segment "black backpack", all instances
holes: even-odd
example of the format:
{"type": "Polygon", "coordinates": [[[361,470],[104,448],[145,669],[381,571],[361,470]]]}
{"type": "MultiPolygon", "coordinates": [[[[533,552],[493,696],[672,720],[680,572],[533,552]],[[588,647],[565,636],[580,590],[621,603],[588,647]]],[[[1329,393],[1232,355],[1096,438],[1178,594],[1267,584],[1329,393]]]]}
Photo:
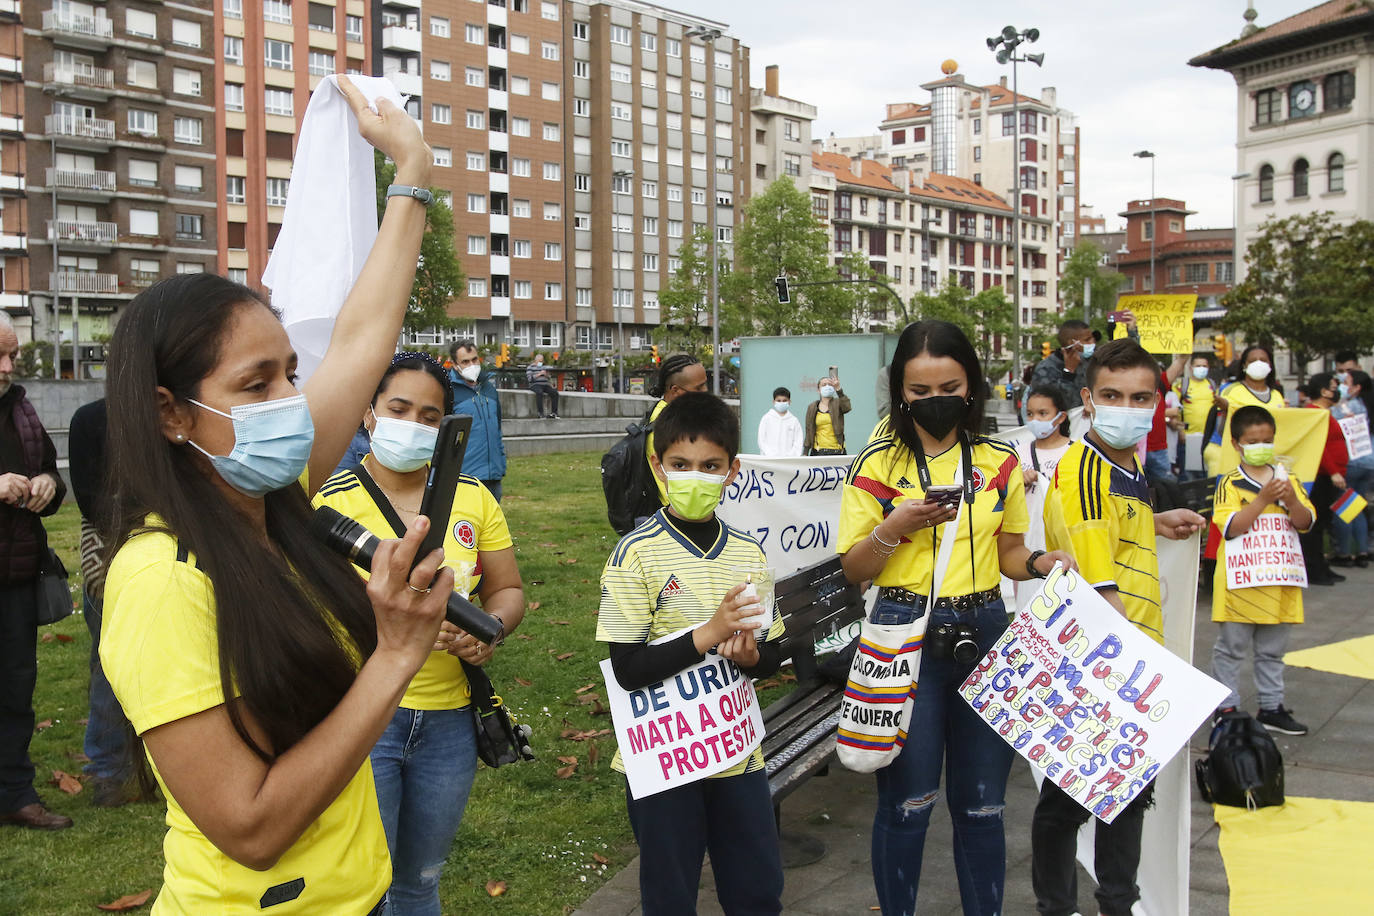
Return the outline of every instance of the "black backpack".
{"type": "Polygon", "coordinates": [[[1238,710],[1223,714],[1213,729],[1207,757],[1195,761],[1195,775],[1202,799],[1216,804],[1253,809],[1270,806],[1281,806],[1284,802],[1284,771],[1282,757],[1274,741],[1265,728],[1247,713],[1238,710]]]}
{"type": "Polygon", "coordinates": [[[647,463],[647,439],[654,426],[647,415],[638,422],[629,424],[626,428],[627,435],[614,445],[601,459],[601,472],[608,519],[614,530],[622,536],[634,529],[636,520],[653,514],[661,507],[657,486],[647,463]]]}

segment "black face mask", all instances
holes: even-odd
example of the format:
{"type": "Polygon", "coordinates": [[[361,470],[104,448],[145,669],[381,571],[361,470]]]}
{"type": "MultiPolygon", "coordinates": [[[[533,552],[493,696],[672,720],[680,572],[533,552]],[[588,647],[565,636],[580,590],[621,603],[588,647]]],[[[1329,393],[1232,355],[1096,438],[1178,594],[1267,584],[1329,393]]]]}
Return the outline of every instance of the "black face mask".
{"type": "Polygon", "coordinates": [[[936,439],[941,440],[962,421],[967,414],[968,404],[964,397],[950,395],[919,398],[904,404],[904,410],[911,416],[915,423],[936,439]]]}

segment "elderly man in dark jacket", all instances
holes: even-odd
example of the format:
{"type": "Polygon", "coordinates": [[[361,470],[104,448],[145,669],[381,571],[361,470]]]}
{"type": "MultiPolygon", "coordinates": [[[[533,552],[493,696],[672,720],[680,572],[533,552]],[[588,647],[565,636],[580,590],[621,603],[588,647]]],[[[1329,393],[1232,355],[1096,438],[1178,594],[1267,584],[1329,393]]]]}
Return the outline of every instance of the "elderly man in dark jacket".
{"type": "Polygon", "coordinates": [[[60,507],[66,488],[57,471],[55,447],[21,388],[11,383],[19,348],[17,336],[7,315],[0,311],[0,823],[40,829],[60,829],[72,826],[72,819],[47,811],[34,788],[35,769],[27,753],[36,722],[32,704],[37,672],[37,603],[36,582],[47,539],[40,517],[54,514],[60,507]]]}

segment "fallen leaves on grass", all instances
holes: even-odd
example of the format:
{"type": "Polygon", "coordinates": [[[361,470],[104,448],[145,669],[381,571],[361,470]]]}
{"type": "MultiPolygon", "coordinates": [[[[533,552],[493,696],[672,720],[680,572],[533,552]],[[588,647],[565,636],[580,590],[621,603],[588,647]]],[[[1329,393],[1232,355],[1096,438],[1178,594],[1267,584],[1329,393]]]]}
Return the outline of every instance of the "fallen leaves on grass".
{"type": "Polygon", "coordinates": [[[592,689],[597,685],[594,683],[589,683],[575,689],[575,694],[579,695],[583,694],[592,689]]]}
{"type": "Polygon", "coordinates": [[[493,879],[486,883],[485,888],[490,897],[498,897],[504,895],[507,889],[506,881],[493,879]]]}
{"type": "Polygon", "coordinates": [[[556,660],[563,661],[573,657],[576,653],[572,651],[567,652],[556,655],[556,660]]]}
{"type": "Polygon", "coordinates": [[[591,704],[599,701],[600,697],[599,694],[593,693],[578,695],[578,702],[583,705],[591,704]]]}
{"type": "Polygon", "coordinates": [[[603,707],[598,698],[594,703],[590,714],[594,716],[607,715],[609,714],[609,710],[603,707]]]}
{"type": "Polygon", "coordinates": [[[57,641],[64,643],[70,643],[74,641],[74,637],[70,635],[62,633],[56,633],[55,636],[57,641]]]}
{"type": "Polygon", "coordinates": [[[41,732],[49,728],[53,727],[54,723],[52,719],[46,719],[36,723],[35,728],[35,732],[41,732]]]}
{"type": "Polygon", "coordinates": [[[570,621],[566,620],[552,620],[548,622],[553,625],[558,625],[563,626],[570,625],[570,621]]]}
{"type": "Polygon", "coordinates": [[[605,865],[610,864],[610,859],[598,853],[593,853],[592,857],[598,864],[605,865]]]}
{"type": "Polygon", "coordinates": [[[56,638],[56,634],[50,632],[44,632],[40,637],[40,641],[44,643],[52,643],[56,638]]]}
{"type": "Polygon", "coordinates": [[[110,912],[127,912],[138,908],[147,903],[153,894],[153,890],[149,889],[141,892],[122,896],[108,903],[96,905],[99,910],[110,912]]]}
{"type": "Polygon", "coordinates": [[[756,689],[761,690],[780,686],[780,681],[776,678],[770,678],[755,684],[756,689]]]}
{"type": "Polygon", "coordinates": [[[82,791],[82,784],[78,778],[61,770],[52,770],[52,778],[48,784],[55,786],[66,794],[74,796],[82,791]]]}
{"type": "Polygon", "coordinates": [[[563,729],[559,736],[565,739],[576,741],[583,741],[606,736],[612,734],[612,729],[588,730],[581,730],[573,728],[563,729]]]}
{"type": "Polygon", "coordinates": [[[533,640],[534,637],[528,634],[518,633],[514,636],[519,639],[527,641],[533,640]]]}
{"type": "Polygon", "coordinates": [[[577,768],[576,762],[569,765],[561,767],[556,770],[556,777],[561,780],[569,779],[575,772],[577,768]]]}
{"type": "Polygon", "coordinates": [[[63,643],[69,643],[73,641],[73,637],[63,633],[57,633],[50,631],[41,634],[40,641],[44,643],[51,643],[55,641],[63,643]]]}
{"type": "Polygon", "coordinates": [[[530,611],[538,610],[542,605],[542,603],[538,601],[527,602],[527,610],[530,611]]]}
{"type": "Polygon", "coordinates": [[[514,678],[515,682],[521,686],[528,687],[532,686],[532,681],[518,676],[514,678]]]}
{"type": "Polygon", "coordinates": [[[559,755],[557,760],[565,764],[576,765],[579,757],[573,756],[559,755]]]}

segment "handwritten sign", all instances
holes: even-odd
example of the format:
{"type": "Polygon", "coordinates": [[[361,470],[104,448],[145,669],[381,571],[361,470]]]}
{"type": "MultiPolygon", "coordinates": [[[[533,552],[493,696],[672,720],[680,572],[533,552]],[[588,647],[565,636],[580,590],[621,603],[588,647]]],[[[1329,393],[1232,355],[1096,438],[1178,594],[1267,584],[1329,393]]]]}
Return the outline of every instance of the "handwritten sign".
{"type": "Polygon", "coordinates": [[[630,692],[619,686],[609,659],[601,663],[621,758],[633,797],[641,798],[706,778],[746,761],[765,735],[763,721],[753,683],[733,663],[711,651],[701,663],[688,667],[670,679],[630,692]]]}
{"type": "Polygon", "coordinates": [[[1337,420],[1346,441],[1348,456],[1351,460],[1368,456],[1374,452],[1370,439],[1370,432],[1367,414],[1354,414],[1337,420]]]}
{"type": "Polygon", "coordinates": [[[740,455],[741,469],[723,495],[717,512],[723,522],[752,535],[763,548],[769,564],[779,577],[835,556],[843,484],[854,456],[845,455],[821,457],[773,458],[751,455],[740,455]]]}
{"type": "Polygon", "coordinates": [[[1228,590],[1277,585],[1307,587],[1307,576],[1303,553],[1298,534],[1287,515],[1275,512],[1266,512],[1257,517],[1247,532],[1227,540],[1224,549],[1228,590]]]}
{"type": "MultiPolygon", "coordinates": [[[[1150,353],[1165,354],[1190,353],[1194,350],[1192,320],[1197,300],[1196,294],[1180,295],[1125,295],[1118,298],[1117,309],[1131,311],[1135,317],[1142,347],[1150,353]]],[[[1127,331],[1122,323],[1114,326],[1113,338],[1126,337],[1127,331]]]]}
{"type": "Polygon", "coordinates": [[[1046,579],[1040,593],[1019,614],[959,690],[964,700],[1044,777],[1052,781],[1099,819],[1109,824],[1155,777],[1226,694],[1226,688],[1195,669],[1136,629],[1095,592],[1077,573],[1058,568],[1046,579]]]}

